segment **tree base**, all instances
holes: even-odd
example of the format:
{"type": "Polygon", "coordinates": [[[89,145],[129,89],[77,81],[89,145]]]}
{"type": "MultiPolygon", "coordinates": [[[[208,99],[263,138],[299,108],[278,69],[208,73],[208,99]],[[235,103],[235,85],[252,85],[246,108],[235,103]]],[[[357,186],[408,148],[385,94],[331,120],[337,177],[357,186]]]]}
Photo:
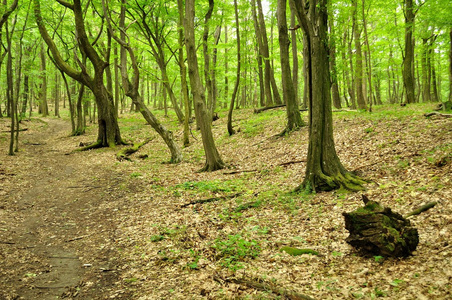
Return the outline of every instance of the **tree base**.
{"type": "Polygon", "coordinates": [[[350,191],[361,191],[366,189],[362,186],[366,183],[366,181],[355,175],[349,172],[344,173],[346,174],[339,174],[335,176],[329,176],[322,173],[320,174],[313,174],[309,177],[306,177],[303,183],[295,189],[295,192],[305,191],[310,193],[311,192],[319,192],[330,191],[338,189],[344,189],[350,191]]]}

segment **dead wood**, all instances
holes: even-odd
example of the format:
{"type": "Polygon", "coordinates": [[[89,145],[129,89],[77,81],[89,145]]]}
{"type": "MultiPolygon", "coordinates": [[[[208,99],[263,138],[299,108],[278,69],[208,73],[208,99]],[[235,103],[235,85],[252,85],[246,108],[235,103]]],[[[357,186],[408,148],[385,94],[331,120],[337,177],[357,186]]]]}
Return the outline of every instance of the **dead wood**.
{"type": "Polygon", "coordinates": [[[283,104],[281,105],[277,105],[265,107],[257,109],[254,109],[254,113],[257,114],[258,114],[267,110],[268,110],[284,107],[287,105],[283,104]]]}
{"type": "Polygon", "coordinates": [[[383,207],[379,203],[370,200],[363,194],[363,201],[366,205],[349,213],[343,213],[345,220],[345,227],[350,233],[346,240],[351,245],[359,250],[376,255],[395,257],[407,257],[415,250],[418,244],[419,240],[418,232],[416,228],[412,227],[410,221],[387,207],[383,207]]]}
{"type": "MultiPolygon", "coordinates": [[[[257,114],[258,114],[267,110],[275,109],[277,108],[281,108],[287,106],[284,104],[280,104],[282,105],[275,105],[261,108],[255,109],[254,108],[254,113],[257,114]]],[[[299,111],[301,112],[308,111],[308,109],[304,108],[300,108],[299,111]]]]}
{"type": "Polygon", "coordinates": [[[232,283],[245,286],[251,288],[261,291],[267,292],[269,291],[273,293],[286,299],[295,300],[315,300],[309,296],[302,294],[300,294],[294,291],[289,290],[283,287],[276,286],[275,284],[265,282],[260,279],[244,278],[223,278],[216,274],[213,279],[221,284],[225,283],[232,283]]]}
{"type": "Polygon", "coordinates": [[[426,117],[437,116],[445,118],[452,118],[452,114],[448,114],[435,112],[430,112],[432,113],[425,113],[424,116],[426,117]]]}
{"type": "MultiPolygon", "coordinates": [[[[19,131],[20,132],[27,131],[28,129],[29,128],[24,128],[22,129],[17,130],[19,131]]],[[[10,130],[5,130],[1,132],[9,133],[12,131],[10,130]]],[[[13,130],[16,132],[18,131],[15,129],[13,130]]],[[[9,125],[8,127],[10,127],[9,125]]]]}
{"type": "Polygon", "coordinates": [[[294,161],[290,161],[278,164],[278,166],[286,166],[288,165],[302,163],[307,161],[305,160],[292,160],[294,161]]]}
{"type": "Polygon", "coordinates": [[[136,143],[131,147],[123,149],[119,152],[118,152],[116,156],[117,160],[121,161],[126,160],[130,160],[128,156],[138,151],[141,147],[145,145],[154,139],[155,137],[151,138],[149,138],[144,141],[140,143],[136,143]]]}
{"type": "Polygon", "coordinates": [[[429,209],[434,207],[437,203],[438,202],[430,202],[407,214],[405,217],[406,218],[416,215],[418,215],[423,212],[429,210],[429,209]]]}
{"type": "Polygon", "coordinates": [[[257,169],[254,169],[250,170],[237,170],[233,171],[223,172],[224,175],[229,175],[242,173],[253,172],[257,172],[257,169]]]}
{"type": "Polygon", "coordinates": [[[179,207],[183,208],[189,206],[189,205],[200,204],[208,203],[217,201],[222,200],[231,199],[239,196],[243,194],[242,192],[241,192],[230,195],[227,195],[219,197],[215,197],[204,199],[199,199],[192,201],[188,203],[183,204],[179,207]]]}

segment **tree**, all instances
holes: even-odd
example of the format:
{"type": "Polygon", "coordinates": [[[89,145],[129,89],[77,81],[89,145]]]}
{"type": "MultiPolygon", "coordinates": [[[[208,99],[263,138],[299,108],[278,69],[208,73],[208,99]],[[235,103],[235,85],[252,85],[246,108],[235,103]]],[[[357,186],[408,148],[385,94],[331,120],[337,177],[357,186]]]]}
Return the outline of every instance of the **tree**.
{"type": "MultiPolygon", "coordinates": [[[[277,18],[279,37],[280,51],[281,71],[284,103],[286,104],[287,120],[287,126],[281,134],[282,135],[293,130],[295,130],[304,125],[301,118],[293,82],[291,74],[289,51],[289,39],[286,12],[287,0],[278,0],[277,13],[277,18]]],[[[291,42],[296,43],[296,40],[291,42]]]]}
{"type": "Polygon", "coordinates": [[[75,30],[79,49],[87,58],[91,63],[93,69],[94,75],[90,75],[88,71],[88,66],[84,64],[77,58],[77,63],[80,69],[73,68],[61,55],[55,43],[47,31],[41,11],[40,0],[33,0],[35,19],[41,35],[43,39],[49,48],[55,65],[66,74],[75,80],[88,87],[93,93],[98,109],[98,133],[97,140],[94,144],[89,146],[89,148],[104,147],[112,147],[115,145],[123,143],[115,112],[113,97],[104,84],[104,72],[109,63],[103,60],[89,39],[86,30],[84,19],[85,14],[82,9],[81,0],[74,0],[73,4],[62,0],[57,0],[61,5],[73,12],[75,26],[75,30]]]}
{"type": "Polygon", "coordinates": [[[202,85],[199,72],[195,41],[195,27],[194,23],[195,13],[195,9],[194,0],[186,0],[185,5],[185,21],[184,25],[185,31],[185,43],[187,55],[189,76],[190,80],[191,89],[193,96],[195,111],[197,111],[196,115],[198,119],[197,121],[201,131],[203,145],[206,157],[206,161],[204,167],[199,171],[213,171],[224,168],[224,164],[216,147],[211,128],[211,118],[206,106],[204,88],[202,85]]]}
{"type": "Polygon", "coordinates": [[[162,138],[169,148],[171,155],[170,163],[179,163],[182,159],[182,154],[179,147],[174,141],[172,132],[166,129],[150,111],[144,103],[139,91],[140,75],[135,54],[130,44],[126,41],[126,37],[130,42],[130,38],[126,35],[125,18],[125,5],[127,4],[127,0],[121,0],[121,10],[119,23],[120,37],[117,37],[112,26],[109,10],[104,0],[102,0],[103,8],[107,21],[107,25],[111,36],[120,44],[121,48],[120,54],[122,83],[125,94],[132,99],[133,104],[137,107],[145,119],[162,138]],[[127,61],[126,50],[129,55],[131,61],[133,72],[133,77],[132,81],[129,79],[127,71],[127,61]]]}
{"type": "Polygon", "coordinates": [[[415,44],[413,35],[415,18],[417,11],[414,6],[413,0],[405,0],[404,3],[405,27],[405,44],[403,62],[403,73],[402,71],[404,85],[405,95],[405,103],[415,103],[415,87],[414,64],[414,50],[415,44]]]}
{"type": "Polygon", "coordinates": [[[309,141],[307,163],[304,182],[295,190],[305,190],[326,191],[343,187],[352,190],[362,190],[363,181],[345,169],[336,153],[333,134],[329,63],[328,56],[329,52],[328,45],[328,21],[327,0],[301,1],[291,0],[296,10],[297,17],[306,37],[307,42],[304,46],[309,54],[306,58],[307,62],[309,122],[309,141]]]}
{"type": "Polygon", "coordinates": [[[240,35],[239,24],[238,11],[237,0],[234,0],[235,15],[236,29],[237,51],[237,67],[236,80],[232,96],[230,102],[228,113],[227,129],[230,136],[234,134],[235,134],[235,132],[232,126],[232,117],[234,106],[234,104],[238,90],[240,81],[241,58],[241,52],[240,35]]]}

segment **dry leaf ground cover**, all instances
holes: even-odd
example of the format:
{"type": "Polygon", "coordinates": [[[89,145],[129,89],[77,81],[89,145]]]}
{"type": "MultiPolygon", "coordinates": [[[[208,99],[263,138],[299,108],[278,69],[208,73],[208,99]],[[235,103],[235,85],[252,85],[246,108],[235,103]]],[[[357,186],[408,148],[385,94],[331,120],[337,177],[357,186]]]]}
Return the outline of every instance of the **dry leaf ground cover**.
{"type": "MultiPolygon", "coordinates": [[[[391,299],[450,299],[452,274],[451,249],[452,209],[452,119],[424,118],[423,113],[431,109],[433,105],[414,105],[403,108],[395,106],[377,107],[373,114],[344,111],[334,113],[335,136],[337,151],[344,165],[370,181],[365,192],[368,197],[405,214],[427,202],[438,201],[437,207],[411,219],[421,235],[416,254],[404,260],[361,255],[344,242],[348,234],[344,227],[342,212],[353,210],[362,205],[361,194],[341,191],[311,195],[290,193],[303,180],[308,137],[307,127],[282,138],[274,137],[284,128],[285,110],[272,110],[257,115],[247,109],[234,112],[236,135],[229,137],[226,131],[226,112],[222,112],[213,127],[218,149],[227,165],[226,169],[210,173],[197,173],[204,163],[200,134],[192,128],[192,145],[184,150],[184,161],[177,165],[166,164],[169,154],[159,136],[131,157],[131,161],[116,162],[115,154],[119,149],[104,149],[66,155],[80,143],[94,140],[96,129],[93,125],[86,136],[67,137],[67,122],[55,119],[25,123],[31,129],[22,134],[21,152],[13,158],[6,156],[7,135],[1,134],[0,184],[0,276],[10,278],[0,284],[5,297],[38,294],[36,285],[47,286],[38,279],[56,267],[41,253],[55,248],[77,258],[77,283],[72,290],[57,290],[68,297],[94,299],[284,299],[283,291],[307,295],[316,299],[369,299],[380,297],[391,299]],[[24,248],[19,239],[12,239],[25,225],[26,214],[35,209],[22,205],[24,190],[37,187],[28,174],[46,176],[46,193],[53,191],[52,201],[37,201],[41,212],[52,207],[60,209],[59,214],[49,211],[36,233],[42,252],[24,248]],[[279,250],[286,246],[316,250],[320,255],[291,256],[279,250]],[[48,147],[36,155],[36,145],[31,144],[32,137],[44,132],[48,147]],[[244,279],[266,285],[267,291],[241,283],[233,279],[244,279]],[[73,205],[56,205],[51,203],[69,203],[73,205]]],[[[122,138],[137,142],[156,135],[138,114],[121,116],[122,138]]],[[[183,134],[173,119],[160,116],[180,140],[183,134]]],[[[2,130],[6,129],[6,120],[0,120],[2,130]]]]}

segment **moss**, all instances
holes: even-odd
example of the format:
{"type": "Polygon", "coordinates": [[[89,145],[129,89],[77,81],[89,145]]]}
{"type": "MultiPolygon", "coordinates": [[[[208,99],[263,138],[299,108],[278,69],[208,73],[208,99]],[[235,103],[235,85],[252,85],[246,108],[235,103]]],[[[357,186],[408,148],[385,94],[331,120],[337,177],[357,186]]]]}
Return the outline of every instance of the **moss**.
{"type": "Polygon", "coordinates": [[[319,255],[319,253],[317,251],[309,249],[297,249],[299,248],[285,246],[280,249],[280,252],[285,252],[292,256],[296,256],[306,254],[319,255]]]}

